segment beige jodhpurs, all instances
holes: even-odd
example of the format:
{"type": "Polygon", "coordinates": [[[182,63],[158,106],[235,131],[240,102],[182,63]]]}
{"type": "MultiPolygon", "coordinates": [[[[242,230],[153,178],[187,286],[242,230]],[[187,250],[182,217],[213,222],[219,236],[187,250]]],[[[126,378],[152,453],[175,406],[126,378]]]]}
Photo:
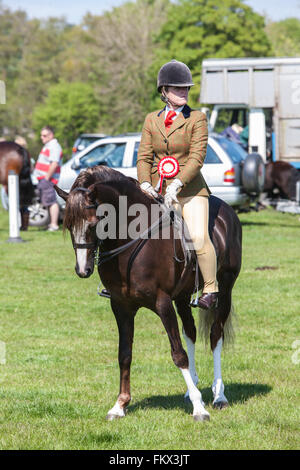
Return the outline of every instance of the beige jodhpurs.
{"type": "Polygon", "coordinates": [[[196,252],[199,266],[203,277],[204,283],[203,293],[218,292],[218,286],[216,278],[217,264],[215,249],[210,239],[208,231],[208,222],[209,216],[208,197],[204,196],[194,196],[192,197],[178,197],[179,205],[175,205],[177,211],[181,213],[187,227],[196,252]]]}

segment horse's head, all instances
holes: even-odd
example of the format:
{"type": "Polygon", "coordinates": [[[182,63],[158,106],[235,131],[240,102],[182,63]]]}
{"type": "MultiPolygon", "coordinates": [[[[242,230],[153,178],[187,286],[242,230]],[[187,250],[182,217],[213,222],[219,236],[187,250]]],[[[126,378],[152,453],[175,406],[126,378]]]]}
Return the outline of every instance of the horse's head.
{"type": "Polygon", "coordinates": [[[90,193],[88,188],[80,187],[74,188],[68,193],[55,186],[57,194],[66,201],[66,206],[64,220],[64,227],[70,231],[73,246],[76,256],[76,263],[75,270],[77,275],[82,278],[87,278],[94,272],[94,261],[99,241],[96,232],[96,227],[99,220],[96,215],[96,206],[95,201],[91,200],[90,193]]]}
{"type": "Polygon", "coordinates": [[[122,211],[126,211],[126,208],[120,207],[120,196],[124,195],[128,196],[128,206],[133,202],[145,202],[149,203],[148,199],[140,189],[137,182],[110,168],[96,167],[80,173],[73,185],[69,193],[67,193],[56,186],[55,187],[57,194],[66,201],[66,206],[64,218],[64,229],[69,229],[76,255],[76,272],[79,277],[88,277],[93,273],[95,253],[100,242],[105,243],[114,243],[119,233],[119,219],[118,214],[122,211]],[[101,222],[98,232],[99,239],[97,236],[97,228],[98,222],[104,220],[104,224],[109,218],[110,222],[109,226],[115,230],[101,231],[101,222]],[[137,199],[137,193],[141,199],[137,199]],[[96,210],[100,207],[100,211],[96,210]]]}

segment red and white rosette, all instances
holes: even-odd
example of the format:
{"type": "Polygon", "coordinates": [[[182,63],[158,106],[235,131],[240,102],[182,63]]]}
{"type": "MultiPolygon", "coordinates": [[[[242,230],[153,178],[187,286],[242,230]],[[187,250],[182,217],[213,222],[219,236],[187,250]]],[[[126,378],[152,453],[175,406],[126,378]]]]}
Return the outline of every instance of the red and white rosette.
{"type": "Polygon", "coordinates": [[[163,183],[164,178],[172,178],[178,174],[179,170],[179,164],[175,157],[170,156],[166,156],[159,161],[158,166],[158,172],[160,176],[160,179],[158,185],[157,184],[156,189],[161,195],[163,183]]]}

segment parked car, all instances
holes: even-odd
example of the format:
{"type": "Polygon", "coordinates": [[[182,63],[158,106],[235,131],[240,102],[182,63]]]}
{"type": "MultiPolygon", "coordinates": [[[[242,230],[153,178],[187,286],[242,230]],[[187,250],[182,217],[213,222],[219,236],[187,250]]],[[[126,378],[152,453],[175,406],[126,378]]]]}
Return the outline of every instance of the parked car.
{"type": "Polygon", "coordinates": [[[83,133],[78,136],[74,143],[72,150],[72,156],[77,153],[83,150],[92,143],[102,138],[107,137],[106,134],[100,133],[83,133]]]}
{"type": "MultiPolygon", "coordinates": [[[[264,165],[262,159],[257,154],[248,155],[246,151],[236,143],[216,134],[211,134],[208,139],[207,154],[203,167],[201,171],[212,193],[225,201],[236,209],[240,209],[249,206],[251,201],[259,196],[263,186],[264,178],[264,165]]],[[[58,186],[65,191],[69,192],[73,183],[81,171],[100,164],[104,164],[119,171],[128,176],[137,178],[137,172],[136,163],[141,133],[102,138],[96,141],[75,155],[62,166],[58,186]]],[[[58,202],[63,211],[65,205],[65,201],[58,197],[58,202]]],[[[35,218],[38,218],[35,205],[35,218]]]]}

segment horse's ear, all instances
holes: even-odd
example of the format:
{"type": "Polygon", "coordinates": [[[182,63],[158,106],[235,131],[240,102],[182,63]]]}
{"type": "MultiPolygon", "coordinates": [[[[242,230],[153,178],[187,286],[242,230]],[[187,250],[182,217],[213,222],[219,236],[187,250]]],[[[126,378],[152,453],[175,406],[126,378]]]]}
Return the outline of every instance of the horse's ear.
{"type": "Polygon", "coordinates": [[[67,200],[69,195],[68,193],[64,191],[56,185],[54,185],[54,188],[59,196],[66,201],[67,200]]]}

